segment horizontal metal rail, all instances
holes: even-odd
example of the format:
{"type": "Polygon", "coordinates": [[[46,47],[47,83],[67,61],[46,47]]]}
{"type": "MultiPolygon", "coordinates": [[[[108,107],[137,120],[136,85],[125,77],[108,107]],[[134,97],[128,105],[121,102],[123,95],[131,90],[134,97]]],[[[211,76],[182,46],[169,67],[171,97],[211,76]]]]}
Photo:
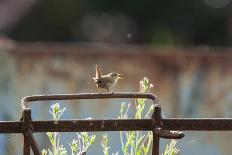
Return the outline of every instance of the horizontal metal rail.
{"type": "Polygon", "coordinates": [[[99,99],[116,98],[145,98],[153,100],[154,104],[158,103],[157,102],[157,98],[155,95],[147,93],[110,93],[84,93],[82,94],[61,94],[43,95],[37,95],[24,97],[21,101],[21,105],[22,109],[26,108],[29,106],[27,105],[29,102],[38,101],[57,100],[66,100],[83,99],[99,99]]]}
{"type": "MultiPolygon", "coordinates": [[[[70,132],[91,131],[123,131],[140,130],[146,131],[154,129],[151,125],[153,119],[125,119],[121,120],[115,119],[111,119],[109,120],[60,120],[56,125],[56,121],[32,121],[33,128],[33,132],[45,132],[49,131],[54,132],[70,132]]],[[[165,118],[161,120],[162,124],[162,129],[167,130],[171,130],[186,131],[184,130],[193,131],[232,131],[232,119],[226,118],[196,118],[192,119],[190,118],[186,119],[180,118],[165,118]]],[[[0,133],[22,133],[22,121],[0,121],[0,133]]]]}
{"type": "Polygon", "coordinates": [[[22,123],[23,125],[22,121],[0,121],[0,133],[22,133],[22,123]]]}
{"type": "Polygon", "coordinates": [[[180,118],[166,118],[162,120],[163,124],[162,129],[167,130],[178,130],[182,131],[186,130],[195,131],[232,131],[232,119],[230,118],[180,118]]]}

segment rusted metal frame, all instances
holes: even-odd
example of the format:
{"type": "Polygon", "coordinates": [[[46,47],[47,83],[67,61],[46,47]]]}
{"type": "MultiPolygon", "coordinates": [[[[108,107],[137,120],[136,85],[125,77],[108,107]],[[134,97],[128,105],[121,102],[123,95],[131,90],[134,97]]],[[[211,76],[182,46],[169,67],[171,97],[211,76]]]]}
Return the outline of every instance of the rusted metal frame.
{"type": "MultiPolygon", "coordinates": [[[[22,110],[26,109],[28,106],[28,102],[34,101],[51,100],[63,100],[80,99],[96,99],[113,98],[143,98],[152,99],[155,105],[157,102],[157,97],[152,94],[133,93],[117,93],[105,94],[93,93],[89,93],[87,94],[67,94],[49,95],[45,95],[29,96],[22,99],[21,104],[22,110]]],[[[102,129],[104,126],[104,122],[103,120],[101,127],[102,129]]],[[[128,125],[127,126],[128,128],[128,125]]]]}
{"type": "Polygon", "coordinates": [[[27,134],[28,136],[27,131],[31,129],[28,128],[30,128],[31,116],[31,110],[29,109],[24,109],[22,113],[22,117],[23,125],[22,129],[24,137],[24,141],[23,154],[26,155],[30,155],[30,144],[29,140],[31,138],[27,136],[27,134]]]}
{"type": "Polygon", "coordinates": [[[161,115],[161,106],[157,104],[156,104],[154,108],[154,112],[152,116],[153,124],[155,124],[153,128],[155,132],[156,136],[161,137],[159,138],[174,139],[180,139],[184,137],[184,134],[182,132],[176,131],[171,131],[174,129],[164,130],[163,127],[163,120],[164,120],[161,115]]]}
{"type": "Polygon", "coordinates": [[[141,131],[145,131],[152,130],[151,125],[152,122],[151,119],[112,119],[110,120],[59,120],[58,123],[53,121],[34,121],[33,124],[34,128],[34,132],[45,132],[49,131],[52,132],[72,132],[93,131],[141,131]]]}
{"type": "Polygon", "coordinates": [[[163,124],[163,127],[161,127],[165,130],[179,130],[183,131],[187,130],[198,131],[231,131],[232,129],[232,119],[230,118],[180,118],[182,119],[176,118],[166,118],[162,120],[163,124]]]}
{"type": "MultiPolygon", "coordinates": [[[[109,130],[109,129],[113,131],[126,130],[141,130],[145,131],[152,130],[151,123],[152,125],[152,119],[126,119],[120,120],[116,119],[104,120],[80,120],[76,119],[78,120],[62,120],[58,121],[58,124],[54,124],[54,121],[33,121],[32,123],[34,127],[34,132],[45,132],[45,130],[49,130],[50,126],[52,128],[51,130],[55,132],[64,132],[81,131],[84,129],[87,131],[105,131],[109,130]],[[103,123],[104,121],[104,125],[101,129],[103,123]]],[[[214,119],[216,118],[208,119],[199,118],[193,119],[171,118],[163,118],[161,119],[162,125],[162,130],[172,130],[183,131],[187,130],[192,131],[231,131],[232,129],[232,119],[214,119]]]]}
{"type": "MultiPolygon", "coordinates": [[[[33,132],[45,132],[49,131],[60,132],[73,132],[70,130],[77,131],[83,131],[83,127],[79,127],[84,125],[86,131],[106,131],[110,129],[114,131],[127,128],[129,130],[150,130],[151,128],[152,119],[141,119],[137,120],[133,119],[126,119],[120,120],[116,119],[104,120],[82,120],[77,119],[75,120],[60,120],[58,124],[54,124],[54,121],[32,121],[31,123],[33,126],[33,132]],[[104,121],[105,125],[101,130],[96,130],[96,126],[100,127],[103,121],[104,121]],[[137,129],[137,125],[140,126],[139,129],[137,129]],[[128,127],[123,123],[124,121],[128,127]],[[111,128],[107,127],[111,125],[111,128]],[[114,125],[117,124],[117,127],[114,125]],[[93,126],[90,125],[93,124],[93,126]]],[[[193,131],[232,131],[232,118],[162,118],[162,130],[171,130],[186,131],[184,130],[193,131]]],[[[21,121],[0,121],[0,133],[21,133],[23,132],[22,128],[23,124],[21,121]]]]}
{"type": "MultiPolygon", "coordinates": [[[[25,135],[23,136],[27,138],[26,139],[28,142],[26,144],[31,144],[28,146],[31,146],[32,150],[34,153],[34,155],[40,155],[39,148],[37,143],[35,139],[31,130],[26,130],[28,131],[25,131],[23,135],[25,135]]],[[[26,153],[23,155],[28,155],[29,154],[26,150],[26,153]]],[[[25,147],[25,143],[24,145],[25,147]]]]}
{"type": "MultiPolygon", "coordinates": [[[[154,103],[155,106],[151,121],[148,125],[150,125],[150,130],[152,130],[153,134],[153,145],[152,154],[154,155],[158,155],[159,153],[159,142],[160,138],[175,139],[179,139],[184,137],[184,134],[180,132],[174,131],[169,131],[174,129],[170,126],[172,126],[168,119],[162,119],[161,114],[161,109],[160,105],[156,104],[157,102],[157,97],[152,94],[129,93],[122,93],[102,94],[90,93],[88,94],[71,94],[49,95],[44,95],[30,96],[23,98],[21,104],[23,109],[27,108],[27,103],[32,101],[53,100],[61,100],[82,99],[94,99],[115,98],[145,98],[152,99],[154,103]],[[163,125],[166,120],[169,124],[171,129],[168,129],[168,125],[164,126],[167,128],[163,128],[163,125]]],[[[129,124],[125,124],[127,125],[123,127],[125,128],[120,128],[120,126],[116,125],[121,122],[118,122],[114,121],[114,128],[112,125],[112,120],[102,120],[97,122],[99,126],[95,126],[96,122],[91,121],[87,122],[87,120],[82,122],[83,123],[90,123],[89,125],[89,131],[110,131],[129,130],[140,130],[140,128],[137,128],[139,124],[137,124],[136,129],[128,129],[130,128],[129,124]],[[109,122],[108,123],[105,129],[105,122],[109,122]],[[94,125],[94,128],[90,127],[94,125]]],[[[65,129],[64,127],[66,123],[69,123],[66,121],[62,121],[58,123],[60,124],[62,129],[65,129]]],[[[79,124],[78,126],[81,127],[85,127],[85,128],[82,129],[80,128],[77,129],[87,131],[86,128],[86,124],[83,124],[83,126],[79,124]]],[[[55,125],[53,128],[61,129],[57,127],[58,124],[53,122],[54,126],[55,125]]],[[[71,128],[71,133],[72,132],[76,131],[76,127],[74,125],[74,128],[71,128]]],[[[76,122],[78,123],[82,121],[79,120],[74,120],[74,124],[76,122]]],[[[177,121],[177,125],[181,128],[181,125],[177,121]]],[[[130,120],[129,122],[134,123],[135,120],[130,120]]],[[[211,123],[207,122],[213,127],[212,122],[211,123]]],[[[195,120],[193,121],[198,123],[200,123],[195,120]]],[[[125,120],[121,120],[122,123],[125,120]]],[[[52,125],[52,122],[48,124],[52,125]]],[[[69,125],[67,129],[70,129],[69,125]]],[[[181,121],[182,121],[183,124],[183,118],[181,121]]],[[[147,128],[146,129],[142,129],[142,130],[146,130],[147,128]]],[[[175,120],[178,121],[177,119],[175,120]]]]}
{"type": "Polygon", "coordinates": [[[162,128],[163,124],[162,119],[163,121],[161,114],[161,106],[155,103],[154,110],[152,117],[152,124],[153,140],[152,155],[159,155],[159,148],[160,138],[173,139],[180,139],[184,137],[184,134],[180,132],[176,131],[169,131],[173,129],[167,130],[163,130],[162,128]]]}
{"type": "Polygon", "coordinates": [[[0,133],[22,133],[22,122],[20,121],[0,121],[0,133]]]}
{"type": "Polygon", "coordinates": [[[25,135],[26,134],[22,134],[24,135],[24,140],[23,151],[23,155],[30,155],[30,143],[28,139],[25,135]]]}
{"type": "Polygon", "coordinates": [[[31,123],[32,120],[31,115],[31,109],[29,108],[25,108],[24,110],[23,108],[22,117],[23,119],[22,120],[23,124],[22,129],[24,137],[24,145],[23,150],[24,148],[23,153],[25,155],[30,155],[30,145],[34,154],[35,155],[40,155],[39,149],[37,144],[35,140],[32,132],[33,128],[33,127],[31,123]]]}
{"type": "Polygon", "coordinates": [[[153,135],[153,140],[152,155],[159,155],[159,150],[160,136],[159,138],[158,130],[160,130],[161,124],[161,107],[157,105],[155,105],[154,110],[152,117],[152,123],[153,131],[152,129],[153,135]]]}
{"type": "Polygon", "coordinates": [[[157,103],[157,98],[155,95],[148,93],[101,93],[103,94],[97,93],[84,93],[80,94],[62,94],[44,95],[37,95],[24,97],[21,101],[21,105],[22,109],[27,108],[28,106],[27,104],[30,102],[35,101],[39,101],[56,100],[66,100],[83,99],[98,99],[115,98],[144,98],[151,99],[155,102],[153,103],[157,103]]]}

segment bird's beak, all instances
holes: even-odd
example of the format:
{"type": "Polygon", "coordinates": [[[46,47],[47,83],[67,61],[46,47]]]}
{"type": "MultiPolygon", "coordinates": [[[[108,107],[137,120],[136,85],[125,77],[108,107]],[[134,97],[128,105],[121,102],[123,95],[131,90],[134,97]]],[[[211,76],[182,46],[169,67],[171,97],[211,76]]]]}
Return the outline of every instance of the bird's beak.
{"type": "Polygon", "coordinates": [[[119,79],[123,79],[123,74],[118,74],[119,79]]]}

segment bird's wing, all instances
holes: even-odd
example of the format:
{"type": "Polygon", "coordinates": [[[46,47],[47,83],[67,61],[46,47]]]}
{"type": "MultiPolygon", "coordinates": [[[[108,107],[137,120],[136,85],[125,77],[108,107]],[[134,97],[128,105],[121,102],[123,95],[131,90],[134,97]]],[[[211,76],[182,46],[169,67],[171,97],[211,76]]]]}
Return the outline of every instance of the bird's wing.
{"type": "Polygon", "coordinates": [[[104,79],[104,82],[110,84],[114,84],[114,80],[110,77],[108,75],[104,75],[104,77],[103,75],[101,79],[104,79]]]}
{"type": "Polygon", "coordinates": [[[101,76],[101,74],[99,69],[97,65],[96,66],[96,77],[94,78],[99,79],[101,76]]]}

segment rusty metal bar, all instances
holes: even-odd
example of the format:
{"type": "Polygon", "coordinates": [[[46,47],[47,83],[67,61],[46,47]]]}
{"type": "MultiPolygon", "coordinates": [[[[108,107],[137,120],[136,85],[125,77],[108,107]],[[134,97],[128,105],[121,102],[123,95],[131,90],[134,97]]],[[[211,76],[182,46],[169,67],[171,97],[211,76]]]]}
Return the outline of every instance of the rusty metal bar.
{"type": "Polygon", "coordinates": [[[26,131],[30,128],[31,114],[31,109],[24,109],[22,113],[22,116],[23,120],[22,118],[23,123],[22,130],[23,128],[24,141],[24,145],[23,150],[24,148],[23,153],[25,155],[30,155],[30,144],[29,139],[26,135],[26,131]]]}
{"type": "Polygon", "coordinates": [[[160,139],[156,133],[158,132],[156,132],[157,128],[156,127],[153,131],[153,144],[152,151],[152,155],[159,155],[159,147],[160,139]]]}
{"type": "Polygon", "coordinates": [[[155,105],[154,110],[152,117],[152,121],[153,133],[153,140],[152,155],[159,155],[159,148],[160,138],[158,132],[157,134],[157,129],[158,131],[161,125],[161,109],[160,105],[155,105]]]}
{"type": "Polygon", "coordinates": [[[161,106],[157,104],[156,104],[154,108],[154,112],[152,116],[153,122],[153,124],[155,124],[153,128],[154,132],[153,133],[155,132],[156,137],[158,136],[159,138],[174,139],[180,139],[184,137],[184,134],[183,133],[178,131],[164,130],[162,128],[163,124],[162,120],[163,120],[161,116],[161,106]]]}
{"type": "Polygon", "coordinates": [[[20,121],[0,121],[0,133],[22,133],[22,122],[20,121]]]}
{"type": "MultiPolygon", "coordinates": [[[[151,125],[153,119],[142,119],[138,120],[132,119],[126,119],[120,120],[114,119],[106,120],[93,120],[59,120],[58,124],[54,124],[54,121],[33,121],[31,122],[34,128],[33,132],[45,132],[49,131],[60,132],[70,132],[83,131],[84,128],[86,132],[87,131],[104,131],[111,130],[116,131],[125,130],[126,127],[129,130],[152,130],[151,125]],[[100,127],[103,121],[105,124],[104,128],[97,130],[96,126],[100,127]],[[86,128],[81,127],[82,125],[86,128]],[[114,125],[117,124],[117,127],[114,125]],[[91,127],[91,123],[93,124],[91,127]]],[[[162,130],[171,130],[186,131],[184,130],[193,131],[232,131],[232,118],[162,118],[162,130]]],[[[23,123],[20,121],[0,121],[0,133],[22,133],[22,129],[23,123]]]]}
{"type": "Polygon", "coordinates": [[[157,98],[155,95],[148,93],[142,94],[144,93],[101,93],[103,94],[97,93],[85,93],[81,94],[63,94],[45,95],[37,95],[24,97],[21,101],[22,110],[23,109],[28,107],[27,103],[34,101],[38,101],[55,100],[65,100],[82,99],[98,99],[115,98],[143,98],[152,99],[154,102],[155,103],[157,102],[157,98]]]}
{"type": "Polygon", "coordinates": [[[34,153],[34,155],[40,155],[40,154],[37,143],[36,142],[33,136],[32,129],[33,131],[33,125],[31,123],[32,120],[31,115],[31,109],[27,108],[28,109],[23,109],[22,117],[23,119],[22,118],[23,123],[22,130],[23,128],[24,142],[25,142],[24,145],[24,152],[23,150],[24,155],[30,155],[30,145],[34,153]]]}
{"type": "Polygon", "coordinates": [[[30,144],[28,140],[24,134],[24,142],[23,151],[23,155],[30,155],[30,144]]]}
{"type": "Polygon", "coordinates": [[[163,130],[160,128],[159,128],[155,130],[156,134],[161,138],[168,139],[182,139],[185,135],[181,132],[177,131],[163,130]]]}
{"type": "Polygon", "coordinates": [[[32,123],[34,127],[34,132],[48,132],[46,131],[55,132],[72,132],[91,131],[129,131],[136,130],[145,131],[152,130],[151,125],[152,121],[148,119],[143,119],[139,120],[131,119],[119,120],[116,119],[112,120],[74,120],[58,121],[58,124],[53,121],[35,121],[32,123]]]}
{"type": "MultiPolygon", "coordinates": [[[[59,120],[57,125],[54,121],[50,120],[51,121],[32,121],[31,123],[33,127],[33,132],[48,132],[46,131],[55,132],[69,132],[88,131],[106,131],[110,130],[114,131],[127,130],[142,130],[146,131],[147,130],[151,130],[151,119],[125,119],[121,120],[119,119],[99,120],[84,120],[79,119],[75,120],[59,120]],[[102,129],[102,124],[104,124],[103,128],[102,129]]],[[[14,121],[10,122],[0,122],[0,133],[23,133],[23,128],[22,130],[23,123],[20,121],[14,121]]]]}
{"type": "MultiPolygon", "coordinates": [[[[33,134],[31,130],[32,129],[30,129],[26,131],[22,134],[26,137],[26,140],[28,140],[31,147],[34,153],[34,155],[40,155],[39,148],[38,150],[38,145],[34,138],[33,134]]],[[[24,154],[27,155],[31,155],[29,154],[24,154]]]]}
{"type": "Polygon", "coordinates": [[[167,130],[178,130],[185,131],[183,130],[201,131],[231,131],[232,129],[232,119],[230,118],[180,118],[182,119],[176,118],[166,118],[162,120],[163,124],[163,125],[162,129],[167,130]]]}

